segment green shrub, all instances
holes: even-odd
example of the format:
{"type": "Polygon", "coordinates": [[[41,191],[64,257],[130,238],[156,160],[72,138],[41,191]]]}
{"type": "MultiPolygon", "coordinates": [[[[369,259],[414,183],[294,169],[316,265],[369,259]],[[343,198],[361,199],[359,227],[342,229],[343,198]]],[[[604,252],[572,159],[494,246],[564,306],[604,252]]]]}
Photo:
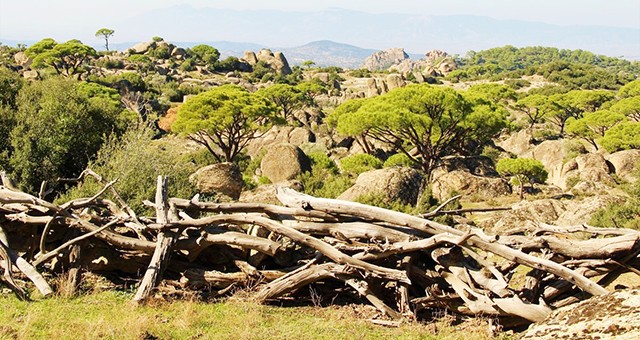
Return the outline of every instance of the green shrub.
{"type": "Polygon", "coordinates": [[[489,158],[495,163],[493,164],[497,163],[502,154],[502,152],[493,146],[487,145],[488,146],[484,146],[481,155],[489,158]]]}
{"type": "MultiPolygon", "coordinates": [[[[150,128],[130,129],[120,138],[110,138],[99,151],[96,159],[87,166],[108,181],[118,179],[114,186],[120,195],[138,214],[151,213],[151,210],[141,203],[145,200],[153,200],[156,188],[156,180],[159,175],[167,176],[169,180],[168,188],[170,197],[190,198],[196,193],[195,188],[189,183],[188,176],[196,170],[195,164],[182,161],[176,157],[177,151],[165,142],[151,140],[154,134],[150,128]]],[[[83,197],[91,197],[101,189],[103,185],[91,178],[87,178],[84,182],[69,191],[57,200],[61,202],[83,197]]]]}
{"type": "Polygon", "coordinates": [[[261,185],[265,185],[270,184],[272,183],[270,179],[266,176],[260,176],[258,179],[258,184],[261,185]]]}
{"type": "Polygon", "coordinates": [[[259,151],[258,155],[253,158],[243,153],[238,155],[235,160],[236,163],[239,167],[242,173],[243,179],[245,186],[248,190],[251,190],[258,186],[258,183],[254,179],[257,169],[260,168],[261,161],[268,151],[264,148],[259,151]]]}
{"type": "Polygon", "coordinates": [[[530,82],[524,79],[508,79],[504,81],[504,84],[510,87],[515,90],[518,90],[522,88],[530,86],[531,84],[530,82]]]}
{"type": "Polygon", "coordinates": [[[384,162],[383,167],[385,168],[397,166],[412,167],[416,166],[416,163],[411,160],[406,154],[402,153],[398,153],[391,156],[384,162]]]}
{"type": "Polygon", "coordinates": [[[371,155],[367,154],[358,154],[346,157],[340,160],[340,165],[343,171],[348,174],[353,175],[358,175],[364,172],[376,169],[380,169],[382,166],[382,162],[377,158],[371,155]]]}
{"type": "Polygon", "coordinates": [[[338,168],[333,160],[331,160],[325,152],[312,152],[307,155],[311,162],[311,166],[320,169],[326,169],[331,173],[335,175],[339,172],[338,168]]]}
{"type": "Polygon", "coordinates": [[[405,213],[410,214],[414,214],[415,209],[412,205],[404,204],[398,200],[394,201],[390,201],[386,198],[384,194],[378,193],[373,193],[359,196],[354,200],[360,203],[387,209],[405,213]]]}
{"type": "Polygon", "coordinates": [[[335,198],[345,191],[353,185],[354,179],[346,174],[341,175],[335,163],[323,152],[312,152],[307,155],[311,161],[311,171],[303,173],[296,178],[303,184],[305,193],[318,197],[335,198]]]}
{"type": "Polygon", "coordinates": [[[195,151],[189,153],[183,156],[182,157],[181,161],[185,163],[191,162],[193,164],[198,168],[209,165],[217,163],[217,160],[213,156],[207,149],[203,147],[195,151]]]}
{"type": "Polygon", "coordinates": [[[610,204],[606,207],[597,211],[592,217],[589,224],[594,226],[606,228],[626,228],[640,230],[640,201],[637,197],[621,204],[619,202],[610,204]]]}

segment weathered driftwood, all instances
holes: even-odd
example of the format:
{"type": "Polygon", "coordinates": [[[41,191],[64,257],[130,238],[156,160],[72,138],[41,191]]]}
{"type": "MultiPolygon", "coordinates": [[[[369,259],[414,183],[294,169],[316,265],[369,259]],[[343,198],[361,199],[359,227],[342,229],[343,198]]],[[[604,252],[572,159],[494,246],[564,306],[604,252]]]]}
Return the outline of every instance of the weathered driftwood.
{"type": "MultiPolygon", "coordinates": [[[[170,230],[163,230],[158,235],[156,243],[156,247],[153,254],[149,265],[134,297],[134,301],[141,302],[148,298],[152,291],[158,284],[162,278],[163,273],[166,268],[171,255],[171,251],[176,238],[174,232],[170,230]]],[[[157,187],[155,199],[156,213],[156,222],[161,225],[166,225],[169,221],[167,190],[167,179],[159,176],[157,180],[157,187]]]]}
{"type": "MultiPolygon", "coordinates": [[[[433,234],[448,233],[455,235],[462,236],[464,232],[443,224],[398,212],[353,202],[343,202],[337,200],[318,198],[298,193],[289,188],[278,188],[277,197],[284,205],[329,212],[339,214],[364,217],[370,220],[389,222],[402,225],[433,234]]],[[[607,294],[606,290],[592,281],[577,273],[552,261],[538,258],[509,247],[489,241],[474,235],[465,241],[465,243],[493,253],[504,258],[530,267],[547,271],[563,278],[575,284],[583,290],[594,295],[607,294]]]]}
{"type": "MultiPolygon", "coordinates": [[[[35,266],[46,272],[66,270],[71,286],[77,286],[83,270],[118,270],[124,273],[143,273],[135,300],[145,301],[164,277],[181,289],[215,290],[219,294],[227,294],[235,289],[249,289],[260,303],[282,298],[289,294],[308,295],[307,285],[322,281],[318,288],[356,293],[390,318],[415,317],[426,310],[444,308],[463,315],[489,315],[517,324],[541,320],[554,308],[605,292],[603,286],[623,273],[640,274],[640,233],[636,231],[579,226],[568,228],[539,224],[535,230],[515,229],[502,236],[487,235],[482,230],[465,227],[456,228],[419,217],[357,203],[311,197],[288,189],[278,189],[277,196],[285,206],[248,203],[214,203],[166,197],[164,181],[158,180],[155,202],[145,203],[156,210],[155,218],[136,215],[116,192],[115,181],[108,181],[88,170],[82,177],[93,176],[104,186],[96,195],[58,205],[11,188],[0,185],[0,255],[4,272],[3,281],[18,294],[23,294],[22,281],[12,279],[18,270],[25,274],[45,296],[53,291],[35,266]],[[532,269],[522,278],[522,265],[532,269]],[[110,192],[116,203],[101,197],[110,192]],[[512,284],[519,274],[521,284],[512,284]]],[[[444,211],[444,203],[427,217],[447,213],[462,213],[466,210],[444,211]]]]}

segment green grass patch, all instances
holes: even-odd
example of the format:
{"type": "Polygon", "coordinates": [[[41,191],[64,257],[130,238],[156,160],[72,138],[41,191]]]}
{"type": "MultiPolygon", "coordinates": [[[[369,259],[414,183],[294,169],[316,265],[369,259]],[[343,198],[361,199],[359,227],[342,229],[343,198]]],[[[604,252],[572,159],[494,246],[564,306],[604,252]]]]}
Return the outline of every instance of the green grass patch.
{"type": "Polygon", "coordinates": [[[347,306],[313,307],[280,307],[259,305],[253,302],[233,299],[217,303],[186,301],[158,302],[136,307],[131,301],[132,294],[113,291],[106,291],[69,299],[57,297],[29,302],[21,301],[12,296],[0,295],[0,339],[148,339],[152,338],[167,339],[172,338],[181,339],[392,339],[488,339],[486,322],[480,321],[476,326],[462,325],[454,326],[444,321],[429,325],[415,322],[408,322],[396,328],[388,328],[373,324],[357,314],[356,309],[347,306]]]}

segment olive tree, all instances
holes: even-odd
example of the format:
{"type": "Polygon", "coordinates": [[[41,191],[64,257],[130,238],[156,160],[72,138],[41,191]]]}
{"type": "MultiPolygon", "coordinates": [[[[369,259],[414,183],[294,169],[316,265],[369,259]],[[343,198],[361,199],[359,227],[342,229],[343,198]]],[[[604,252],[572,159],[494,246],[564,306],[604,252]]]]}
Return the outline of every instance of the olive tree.
{"type": "Polygon", "coordinates": [[[499,160],[496,166],[498,173],[504,176],[511,176],[513,183],[519,186],[519,195],[522,200],[524,197],[524,187],[525,183],[531,183],[535,182],[540,183],[544,183],[547,179],[548,174],[544,167],[544,165],[538,160],[526,158],[504,158],[499,160]]]}
{"type": "Polygon", "coordinates": [[[176,120],[172,127],[173,132],[184,134],[190,139],[206,147],[216,160],[232,162],[250,141],[260,136],[261,132],[265,132],[275,123],[279,122],[276,116],[277,108],[263,97],[250,93],[241,87],[233,85],[224,85],[199,94],[190,98],[179,108],[176,120]]]}

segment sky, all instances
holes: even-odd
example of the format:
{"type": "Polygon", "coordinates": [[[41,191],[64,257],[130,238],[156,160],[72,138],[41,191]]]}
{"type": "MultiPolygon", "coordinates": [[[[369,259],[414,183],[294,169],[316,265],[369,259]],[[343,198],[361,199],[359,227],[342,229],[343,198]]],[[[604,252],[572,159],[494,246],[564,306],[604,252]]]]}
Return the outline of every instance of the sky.
{"type": "MultiPolygon", "coordinates": [[[[640,28],[640,0],[436,0],[299,0],[121,0],[96,1],[91,0],[0,0],[0,38],[7,40],[39,40],[45,37],[51,37],[57,40],[65,40],[75,38],[91,44],[96,38],[92,35],[98,28],[107,27],[115,29],[117,33],[112,39],[113,42],[126,42],[131,41],[126,32],[118,31],[117,23],[127,17],[133,17],[150,10],[186,4],[196,7],[226,8],[243,10],[254,9],[273,9],[289,11],[313,11],[331,8],[341,8],[373,13],[406,13],[430,15],[447,15],[470,14],[501,19],[512,19],[541,22],[562,25],[591,25],[640,28]]],[[[189,41],[189,36],[181,39],[189,41]]]]}

